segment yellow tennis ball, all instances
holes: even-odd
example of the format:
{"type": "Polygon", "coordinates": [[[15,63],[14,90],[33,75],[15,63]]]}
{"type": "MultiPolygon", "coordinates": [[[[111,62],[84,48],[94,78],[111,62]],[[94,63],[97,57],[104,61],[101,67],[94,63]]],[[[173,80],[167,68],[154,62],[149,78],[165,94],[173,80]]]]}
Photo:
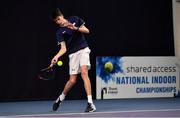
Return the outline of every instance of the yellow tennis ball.
{"type": "Polygon", "coordinates": [[[63,62],[62,61],[58,61],[57,64],[58,66],[62,66],[63,64],[63,62]]]}
{"type": "Polygon", "coordinates": [[[113,66],[112,62],[106,62],[104,66],[105,71],[108,72],[112,72],[113,68],[113,66]]]}

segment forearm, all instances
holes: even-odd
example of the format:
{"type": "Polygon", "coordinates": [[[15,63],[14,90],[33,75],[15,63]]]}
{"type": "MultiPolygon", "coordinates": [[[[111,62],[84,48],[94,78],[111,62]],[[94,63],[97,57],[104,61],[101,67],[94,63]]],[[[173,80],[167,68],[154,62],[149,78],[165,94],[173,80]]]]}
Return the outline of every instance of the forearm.
{"type": "Polygon", "coordinates": [[[66,45],[64,41],[60,43],[61,47],[60,45],[60,50],[59,51],[54,57],[52,61],[54,64],[54,59],[56,63],[58,59],[59,58],[64,54],[66,53],[66,45]]]}
{"type": "Polygon", "coordinates": [[[88,29],[84,26],[82,27],[77,28],[77,32],[78,31],[82,33],[89,33],[89,29],[88,29]]]}
{"type": "Polygon", "coordinates": [[[58,58],[60,57],[66,53],[66,49],[63,48],[62,47],[56,55],[58,58]]]}
{"type": "Polygon", "coordinates": [[[77,27],[73,24],[70,23],[67,27],[67,28],[71,28],[69,29],[75,30],[82,33],[89,33],[89,29],[83,24],[82,26],[78,27],[77,27]]]}

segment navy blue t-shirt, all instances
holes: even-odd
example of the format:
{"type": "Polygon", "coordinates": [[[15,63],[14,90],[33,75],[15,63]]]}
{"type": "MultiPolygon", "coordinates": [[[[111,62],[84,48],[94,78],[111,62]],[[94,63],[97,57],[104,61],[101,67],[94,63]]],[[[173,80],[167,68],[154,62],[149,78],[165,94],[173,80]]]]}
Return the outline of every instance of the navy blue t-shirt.
{"type": "MultiPolygon", "coordinates": [[[[88,47],[88,45],[85,38],[84,34],[78,31],[70,29],[66,27],[61,27],[57,30],[56,35],[58,45],[63,41],[65,41],[67,48],[69,54],[79,51],[81,49],[88,47]]],[[[76,27],[80,27],[84,22],[82,19],[77,16],[73,16],[71,17],[70,17],[66,20],[69,20],[67,21],[73,24],[74,24],[74,22],[76,27]]]]}

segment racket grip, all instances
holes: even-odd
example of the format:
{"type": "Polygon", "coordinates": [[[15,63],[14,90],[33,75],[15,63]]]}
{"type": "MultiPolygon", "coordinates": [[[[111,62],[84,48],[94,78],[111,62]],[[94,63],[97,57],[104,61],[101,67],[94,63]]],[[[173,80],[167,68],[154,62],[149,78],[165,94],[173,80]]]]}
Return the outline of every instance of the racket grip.
{"type": "Polygon", "coordinates": [[[50,64],[49,68],[50,66],[50,68],[54,66],[54,64],[50,64]]]}

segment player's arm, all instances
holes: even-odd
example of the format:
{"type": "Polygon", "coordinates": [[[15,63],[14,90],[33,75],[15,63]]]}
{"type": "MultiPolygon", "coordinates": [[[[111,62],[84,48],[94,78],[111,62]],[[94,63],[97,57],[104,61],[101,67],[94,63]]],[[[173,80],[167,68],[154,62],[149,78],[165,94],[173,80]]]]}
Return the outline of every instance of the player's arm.
{"type": "Polygon", "coordinates": [[[75,24],[73,24],[69,23],[67,27],[73,30],[80,31],[78,32],[85,33],[89,33],[89,29],[84,25],[80,26],[81,27],[76,27],[75,24]]]}
{"type": "Polygon", "coordinates": [[[82,33],[89,33],[89,29],[84,25],[78,28],[78,26],[76,30],[82,33]]]}
{"type": "Polygon", "coordinates": [[[63,55],[65,54],[67,50],[66,47],[65,41],[62,41],[60,44],[60,50],[59,51],[54,57],[51,61],[51,64],[53,64],[57,63],[58,59],[63,55]]]}
{"type": "Polygon", "coordinates": [[[63,41],[60,43],[60,47],[61,46],[59,51],[56,55],[58,58],[62,56],[62,55],[66,53],[67,50],[66,47],[65,41],[63,41]]]}

